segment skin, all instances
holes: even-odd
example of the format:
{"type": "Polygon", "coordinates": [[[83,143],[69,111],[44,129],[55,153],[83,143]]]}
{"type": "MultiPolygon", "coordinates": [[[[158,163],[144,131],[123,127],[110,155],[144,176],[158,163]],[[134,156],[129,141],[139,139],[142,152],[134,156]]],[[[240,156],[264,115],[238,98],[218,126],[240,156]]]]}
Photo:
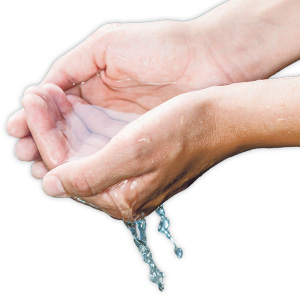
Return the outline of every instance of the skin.
{"type": "MultiPolygon", "coordinates": [[[[133,112],[141,114],[181,93],[198,90],[211,86],[267,78],[286,66],[300,58],[299,49],[300,45],[299,32],[300,22],[297,12],[300,8],[300,3],[296,0],[277,0],[267,4],[257,0],[245,1],[231,0],[197,19],[186,22],[165,21],[146,23],[118,24],[110,24],[103,26],[81,44],[56,61],[41,84],[51,82],[62,88],[67,94],[79,96],[85,101],[89,103],[120,111],[133,112]],[[85,82],[83,85],[73,83],[85,82]]],[[[22,160],[29,161],[35,160],[32,169],[32,175],[40,179],[46,174],[47,168],[42,162],[29,131],[24,110],[22,109],[11,117],[7,125],[8,134],[21,139],[16,148],[16,156],[22,160]]],[[[30,87],[24,94],[35,94],[41,92],[35,87],[30,87]]]]}
{"type": "MultiPolygon", "coordinates": [[[[96,205],[115,218],[129,220],[136,218],[141,212],[148,214],[161,203],[179,191],[188,186],[200,175],[198,170],[205,170],[218,161],[228,156],[230,152],[216,156],[219,151],[216,147],[217,137],[215,130],[215,118],[210,102],[205,99],[201,100],[195,95],[188,93],[179,96],[153,109],[127,125],[100,151],[86,157],[56,166],[67,157],[70,150],[68,139],[56,125],[50,105],[37,95],[34,97],[30,95],[23,98],[23,104],[27,117],[29,128],[44,162],[49,169],[53,169],[54,173],[50,171],[44,178],[44,189],[48,194],[63,197],[77,197],[96,205]],[[200,154],[203,158],[198,162],[200,154]]],[[[56,87],[51,84],[48,89],[56,87]]],[[[59,101],[53,99],[54,103],[59,101]]],[[[60,95],[64,95],[63,90],[60,95]]],[[[67,96],[64,101],[68,101],[67,96]]]]}
{"type": "MultiPolygon", "coordinates": [[[[195,146],[188,147],[185,143],[192,145],[191,141],[197,134],[191,128],[197,127],[193,122],[200,118],[206,126],[214,128],[212,123],[206,124],[212,118],[213,109],[208,113],[202,113],[209,119],[205,121],[201,114],[206,108],[201,109],[197,118],[189,110],[197,111],[189,97],[180,94],[216,85],[266,78],[299,58],[299,31],[300,21],[297,14],[299,1],[278,0],[263,4],[259,1],[238,1],[232,0],[196,20],[182,23],[169,21],[135,24],[110,24],[102,27],[83,43],[55,62],[44,80],[39,87],[31,87],[25,93],[23,102],[27,115],[23,109],[15,114],[9,121],[7,127],[8,133],[20,139],[16,148],[16,156],[22,160],[35,161],[32,168],[33,177],[41,178],[55,165],[60,162],[60,154],[54,158],[45,153],[34,133],[34,125],[30,125],[30,102],[44,100],[52,113],[59,111],[56,102],[57,98],[51,87],[43,85],[50,82],[60,87],[67,96],[79,97],[80,102],[99,105],[119,111],[146,114],[123,129],[100,153],[113,153],[116,157],[116,147],[123,150],[125,142],[133,149],[145,151],[132,143],[145,138],[141,135],[152,132],[149,125],[140,124],[147,130],[143,133],[138,127],[139,122],[150,115],[151,127],[157,130],[157,138],[151,138],[151,153],[158,153],[154,158],[149,155],[144,157],[143,162],[149,166],[142,171],[142,163],[135,166],[148,181],[140,184],[134,177],[119,178],[118,182],[112,183],[108,177],[113,175],[108,172],[103,179],[93,176],[101,183],[105,182],[101,191],[91,189],[93,198],[114,184],[129,179],[126,186],[128,190],[135,181],[138,188],[147,187],[146,195],[153,205],[148,207],[143,196],[135,196],[135,204],[129,204],[120,195],[106,202],[115,202],[115,206],[106,205],[107,212],[117,218],[130,218],[143,209],[146,214],[173,194],[187,186],[206,170],[200,172],[193,169],[195,154],[195,146]],[[153,160],[169,166],[166,172],[159,173],[160,179],[150,172],[153,160]],[[180,121],[184,114],[186,132],[182,133],[182,126],[177,129],[178,117],[180,121]],[[170,159],[156,157],[162,153],[170,153],[170,159]],[[169,138],[168,143],[161,143],[166,134],[169,138]],[[169,126],[175,131],[160,132],[169,126]],[[159,115],[162,109],[168,110],[168,114],[159,115]],[[181,178],[187,172],[184,184],[177,177],[181,178]],[[174,136],[178,144],[174,145],[170,138],[174,136]],[[165,149],[160,151],[160,143],[166,144],[165,149]],[[163,180],[172,187],[164,186],[163,180]],[[190,157],[187,163],[183,156],[190,157]],[[161,123],[155,126],[157,118],[161,123]],[[165,180],[169,177],[174,179],[165,180]]],[[[79,192],[93,184],[83,178],[91,170],[86,164],[88,159],[83,159],[78,170],[79,174],[69,187],[63,184],[68,196],[75,195],[82,197],[91,197],[79,192]]],[[[49,177],[50,172],[44,179],[44,189],[49,194],[55,196],[51,189],[59,184],[49,177]]],[[[235,151],[230,151],[206,162],[207,168],[235,151]]],[[[211,106],[209,99],[201,98],[204,106],[211,106]]],[[[116,168],[124,165],[114,165],[118,160],[110,164],[116,168]]],[[[65,168],[65,175],[74,176],[65,168]]],[[[197,97],[190,97],[197,103],[197,97]]],[[[50,144],[44,148],[52,149],[50,144]]],[[[136,153],[135,159],[142,155],[136,153]]],[[[97,152],[90,157],[96,158],[97,152]]],[[[203,137],[206,142],[210,137],[203,137]]],[[[214,146],[207,144],[208,149],[214,146]]]]}
{"type": "MultiPolygon", "coordinates": [[[[200,91],[183,94],[153,109],[127,125],[101,150],[83,158],[60,165],[48,173],[43,180],[45,192],[52,196],[67,197],[77,197],[96,205],[116,219],[131,220],[150,213],[158,206],[172,196],[187,187],[211,167],[230,156],[255,148],[268,147],[300,146],[300,108],[299,104],[300,92],[299,77],[290,79],[268,80],[246,83],[233,84],[225,87],[213,87],[200,91]]],[[[27,116],[30,130],[44,160],[50,169],[60,160],[59,154],[64,156],[66,140],[60,131],[51,120],[51,112],[44,100],[38,97],[25,97],[23,103],[27,116]],[[55,149],[43,146],[49,139],[56,145],[55,149]]]]}

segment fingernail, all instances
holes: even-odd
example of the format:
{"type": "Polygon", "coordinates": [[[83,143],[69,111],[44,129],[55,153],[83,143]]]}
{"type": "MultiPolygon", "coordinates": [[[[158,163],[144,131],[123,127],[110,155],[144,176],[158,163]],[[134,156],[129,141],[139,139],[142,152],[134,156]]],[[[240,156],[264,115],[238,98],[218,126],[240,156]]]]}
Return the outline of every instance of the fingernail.
{"type": "Polygon", "coordinates": [[[53,175],[48,176],[44,177],[43,184],[43,188],[46,193],[50,196],[57,197],[66,196],[66,191],[65,191],[61,182],[59,178],[53,175]]]}

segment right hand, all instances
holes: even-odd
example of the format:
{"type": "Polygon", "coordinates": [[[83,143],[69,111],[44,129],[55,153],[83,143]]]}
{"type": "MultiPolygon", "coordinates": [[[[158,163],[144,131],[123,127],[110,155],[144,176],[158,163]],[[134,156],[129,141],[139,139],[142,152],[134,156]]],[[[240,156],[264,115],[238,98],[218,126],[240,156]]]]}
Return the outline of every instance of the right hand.
{"type": "MultiPolygon", "coordinates": [[[[190,39],[190,30],[188,23],[168,21],[124,24],[109,24],[102,27],[81,44],[56,61],[41,84],[50,83],[56,84],[68,95],[78,96],[87,103],[101,106],[114,110],[142,114],[175,96],[188,91],[204,88],[211,85],[228,83],[226,75],[209,55],[204,42],[197,52],[190,39]],[[198,60],[202,56],[202,61],[198,60]]],[[[16,147],[16,154],[19,159],[27,161],[37,161],[33,166],[33,175],[38,178],[42,178],[48,170],[42,161],[28,128],[25,112],[22,108],[10,118],[7,125],[7,130],[9,134],[20,139],[16,147]]],[[[49,97],[49,93],[40,87],[30,87],[25,91],[25,95],[39,95],[44,99],[49,97]]]]}
{"type": "Polygon", "coordinates": [[[43,188],[48,195],[59,197],[77,197],[98,207],[113,217],[119,219],[132,220],[142,214],[147,215],[173,195],[188,187],[195,179],[215,164],[230,155],[235,147],[235,142],[228,133],[228,124],[233,118],[225,118],[227,122],[219,123],[220,118],[215,115],[216,111],[214,102],[215,94],[208,90],[180,95],[146,113],[127,125],[125,118],[121,119],[116,114],[99,116],[100,108],[89,105],[80,105],[76,96],[67,96],[54,85],[48,83],[46,87],[56,93],[56,97],[44,100],[37,95],[28,95],[24,97],[23,102],[30,130],[44,162],[51,171],[47,173],[43,179],[43,188]],[[56,114],[51,103],[57,103],[59,110],[56,114]],[[113,135],[112,139],[107,144],[107,138],[113,135]],[[72,161],[74,153],[77,159],[72,161]],[[84,112],[88,112],[86,119],[84,112]]]}

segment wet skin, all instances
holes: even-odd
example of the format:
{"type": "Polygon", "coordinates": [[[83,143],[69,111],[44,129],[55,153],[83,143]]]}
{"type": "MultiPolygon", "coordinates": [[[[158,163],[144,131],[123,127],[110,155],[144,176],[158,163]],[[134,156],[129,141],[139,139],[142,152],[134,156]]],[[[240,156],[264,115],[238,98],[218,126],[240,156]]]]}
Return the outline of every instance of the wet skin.
{"type": "MultiPolygon", "coordinates": [[[[65,108],[58,108],[57,102],[62,91],[53,91],[54,87],[43,85],[48,82],[54,83],[71,99],[123,112],[139,113],[144,115],[124,128],[101,151],[81,160],[82,166],[75,162],[66,163],[54,170],[62,180],[67,195],[78,195],[92,201],[104,201],[107,205],[103,204],[114,217],[132,216],[142,210],[148,213],[172,195],[187,186],[212,165],[232,154],[234,142],[229,141],[222,151],[218,150],[216,139],[224,139],[215,133],[220,130],[215,121],[215,102],[221,98],[214,88],[201,92],[176,97],[176,95],[210,86],[227,84],[232,82],[266,78],[298,58],[297,43],[292,43],[293,47],[286,41],[295,40],[295,23],[299,22],[299,18],[286,13],[288,22],[276,24],[275,15],[285,10],[295,12],[294,4],[278,6],[267,5],[266,9],[248,10],[246,5],[254,6],[251,2],[244,3],[242,10],[234,4],[238,1],[229,1],[228,3],[203,17],[191,22],[157,22],[141,24],[114,24],[102,27],[84,42],[57,61],[39,87],[31,87],[25,93],[23,102],[27,112],[20,110],[9,120],[7,128],[10,135],[20,138],[16,148],[16,154],[20,159],[29,161],[36,160],[31,171],[36,178],[42,178],[52,168],[67,158],[66,139],[62,127],[56,120],[65,108]],[[277,39],[281,41],[280,47],[274,47],[276,40],[268,39],[265,44],[257,42],[271,35],[275,27],[277,39]],[[95,162],[89,161],[91,157],[96,159],[100,165],[110,164],[101,173],[92,170],[95,162]],[[114,198],[120,198],[118,191],[122,188],[129,195],[113,206],[114,198]],[[43,145],[41,138],[49,128],[53,134],[43,145]],[[34,122],[41,125],[46,121],[44,134],[35,130],[34,122]],[[218,25],[221,21],[228,26],[228,30],[220,31],[218,25]],[[70,174],[66,166],[74,167],[79,173],[70,174]],[[202,165],[195,163],[202,152],[202,165]],[[274,50],[279,55],[270,55],[270,49],[274,50]],[[215,155],[205,152],[205,146],[207,151],[216,151],[215,155]],[[243,38],[233,32],[242,34],[248,38],[243,38]],[[139,170],[133,165],[133,161],[138,164],[139,170]],[[55,150],[58,141],[60,151],[55,150]],[[65,168],[65,176],[59,173],[65,168]],[[111,189],[122,181],[123,184],[111,189]],[[67,175],[74,176],[68,180],[67,175]],[[95,179],[100,180],[96,186],[95,179]]],[[[51,171],[44,180],[44,189],[51,195],[57,194],[50,190],[60,184],[50,179],[51,171]]],[[[231,135],[224,125],[224,133],[231,135]]]]}
{"type": "MultiPolygon", "coordinates": [[[[146,216],[169,198],[187,187],[212,166],[232,155],[258,147],[300,146],[300,123],[299,119],[300,109],[298,102],[300,96],[299,77],[281,80],[270,80],[237,84],[224,87],[213,87],[200,91],[183,94],[172,99],[144,114],[121,129],[105,147],[95,153],[54,167],[67,157],[69,152],[68,141],[61,128],[55,123],[49,103],[37,95],[24,97],[23,102],[30,130],[43,159],[49,169],[53,169],[43,178],[43,186],[46,193],[52,196],[63,197],[78,197],[96,205],[115,218],[131,220],[143,212],[146,216]]],[[[56,90],[56,96],[68,101],[63,91],[50,84],[47,91],[56,90]]],[[[61,101],[61,108],[67,106],[61,101]]]]}
{"type": "MultiPolygon", "coordinates": [[[[56,61],[42,83],[51,82],[62,88],[66,94],[78,96],[88,103],[120,111],[142,114],[149,110],[179,94],[212,86],[266,78],[299,58],[300,39],[295,39],[300,23],[297,12],[299,2],[282,0],[275,3],[262,3],[256,0],[244,1],[231,0],[195,20],[186,22],[166,21],[124,24],[110,24],[103,26],[81,44],[56,61]]],[[[35,160],[33,167],[33,175],[38,178],[42,178],[48,170],[41,160],[38,151],[29,131],[23,108],[9,120],[7,127],[9,134],[21,139],[15,153],[20,159],[30,161],[35,160]]],[[[37,94],[36,88],[30,88],[25,94],[37,94]]]]}

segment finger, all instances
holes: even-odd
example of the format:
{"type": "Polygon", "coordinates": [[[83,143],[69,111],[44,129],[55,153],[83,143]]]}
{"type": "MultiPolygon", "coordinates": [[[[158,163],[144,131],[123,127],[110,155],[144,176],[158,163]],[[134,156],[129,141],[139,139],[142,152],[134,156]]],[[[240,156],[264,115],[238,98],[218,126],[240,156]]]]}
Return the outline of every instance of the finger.
{"type": "Polygon", "coordinates": [[[142,176],[123,181],[99,194],[93,197],[89,197],[89,201],[96,205],[101,207],[105,204],[105,200],[110,200],[111,207],[114,208],[111,214],[113,217],[127,221],[131,221],[137,219],[141,214],[136,212],[135,207],[140,202],[146,202],[151,195],[151,191],[149,191],[149,187],[152,187],[151,183],[152,184],[156,185],[154,180],[156,177],[153,173],[149,173],[142,176]]]}
{"type": "Polygon", "coordinates": [[[138,199],[138,189],[137,182],[135,178],[131,179],[125,180],[95,196],[84,198],[91,203],[99,207],[104,211],[107,212],[113,217],[117,219],[122,219],[127,221],[131,220],[135,218],[132,208],[138,199]]]}
{"type": "Polygon", "coordinates": [[[157,197],[158,186],[157,181],[157,175],[155,172],[151,172],[142,176],[129,179],[130,180],[125,180],[113,186],[94,196],[90,197],[81,197],[85,200],[99,207],[104,211],[109,213],[113,217],[117,219],[122,219],[126,221],[131,221],[137,219],[143,212],[137,212],[136,207],[139,207],[149,200],[157,197]]]}
{"type": "Polygon", "coordinates": [[[39,158],[40,158],[39,152],[35,143],[32,137],[31,136],[27,136],[29,137],[22,138],[17,142],[15,150],[15,153],[18,159],[24,161],[33,161],[38,159],[39,158]]]}
{"type": "Polygon", "coordinates": [[[94,75],[101,69],[104,69],[105,67],[104,59],[105,49],[104,41],[100,40],[100,35],[93,35],[79,45],[57,60],[50,69],[50,70],[41,84],[48,83],[53,83],[57,85],[64,90],[71,88],[73,84],[81,82],[86,81],[94,75]]]}
{"type": "Polygon", "coordinates": [[[44,162],[48,168],[52,168],[66,159],[70,148],[68,143],[61,131],[57,128],[56,123],[54,119],[49,110],[48,106],[44,100],[38,96],[33,94],[29,94],[24,96],[22,101],[27,117],[28,125],[41,156],[44,162]]]}
{"type": "Polygon", "coordinates": [[[12,136],[18,138],[22,138],[27,136],[31,134],[30,133],[27,123],[26,115],[24,109],[20,109],[11,116],[10,117],[8,120],[7,125],[7,133],[12,136]]]}
{"type": "Polygon", "coordinates": [[[48,84],[44,84],[43,87],[51,96],[51,97],[55,103],[57,108],[62,116],[66,116],[68,114],[72,112],[72,106],[68,100],[66,96],[64,91],[58,86],[54,84],[50,83],[46,83],[48,84]]]}
{"type": "Polygon", "coordinates": [[[80,157],[94,153],[98,150],[104,147],[109,141],[107,137],[99,135],[95,135],[90,132],[80,118],[73,112],[73,108],[67,97],[62,89],[57,86],[53,84],[48,83],[43,86],[48,92],[51,96],[55,103],[60,113],[65,120],[66,127],[63,122],[57,122],[57,126],[61,126],[61,130],[63,131],[71,146],[75,151],[81,153],[80,157]]]}
{"type": "Polygon", "coordinates": [[[100,151],[92,155],[88,156],[76,161],[72,161],[59,166],[51,171],[44,177],[43,184],[44,191],[51,196],[62,196],[66,195],[76,197],[93,196],[114,185],[124,180],[134,178],[146,173],[153,167],[143,162],[139,146],[133,149],[136,142],[136,137],[123,139],[112,139],[109,144],[100,151]]]}
{"type": "MultiPolygon", "coordinates": [[[[57,127],[62,131],[69,143],[72,148],[76,152],[80,148],[81,144],[76,137],[76,135],[74,131],[67,120],[70,119],[73,114],[72,106],[69,102],[64,92],[61,88],[56,85],[51,83],[48,83],[43,85],[43,87],[51,96],[59,112],[59,113],[62,117],[60,121],[56,122],[57,127]]],[[[74,157],[74,152],[73,155],[74,157]]]]}
{"type": "Polygon", "coordinates": [[[46,166],[41,160],[36,160],[38,161],[33,162],[31,169],[32,176],[38,179],[42,179],[47,173],[49,171],[46,166]]]}
{"type": "Polygon", "coordinates": [[[32,86],[30,87],[25,90],[24,95],[30,94],[34,94],[40,97],[46,102],[51,113],[55,121],[58,121],[62,119],[61,113],[60,112],[57,107],[55,102],[54,102],[51,94],[44,88],[40,86],[32,86]]]}

